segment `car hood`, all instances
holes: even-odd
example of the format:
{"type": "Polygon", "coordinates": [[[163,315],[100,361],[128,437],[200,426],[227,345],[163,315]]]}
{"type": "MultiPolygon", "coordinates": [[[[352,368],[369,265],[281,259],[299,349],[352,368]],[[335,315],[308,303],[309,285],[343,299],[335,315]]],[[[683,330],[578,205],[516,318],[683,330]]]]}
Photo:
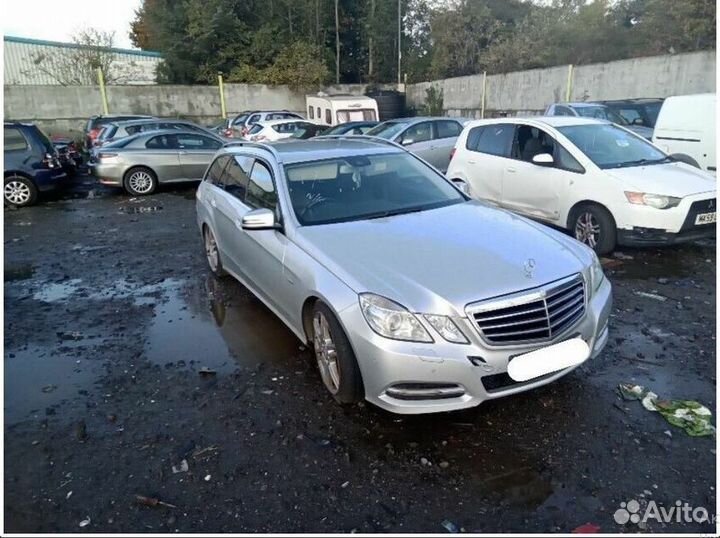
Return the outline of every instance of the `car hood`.
{"type": "Polygon", "coordinates": [[[605,170],[609,175],[621,181],[624,188],[631,188],[638,192],[642,192],[669,196],[682,197],[716,190],[716,179],[711,175],[684,163],[667,163],[665,164],[609,169],[605,170]]]}
{"type": "Polygon", "coordinates": [[[296,243],[355,291],[376,293],[400,303],[412,311],[464,316],[465,306],[469,303],[535,287],[581,271],[592,262],[591,250],[567,236],[503,210],[492,208],[480,202],[472,201],[438,209],[384,218],[298,228],[296,243]],[[534,260],[534,269],[530,275],[526,270],[529,258],[534,260]]]}

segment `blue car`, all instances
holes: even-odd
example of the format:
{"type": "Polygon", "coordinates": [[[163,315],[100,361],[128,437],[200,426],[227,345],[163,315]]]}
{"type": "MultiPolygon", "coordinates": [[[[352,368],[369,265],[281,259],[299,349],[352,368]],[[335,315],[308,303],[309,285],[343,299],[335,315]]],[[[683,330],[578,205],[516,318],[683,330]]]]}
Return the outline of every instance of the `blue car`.
{"type": "Polygon", "coordinates": [[[4,127],[4,196],[5,204],[17,207],[27,206],[36,202],[39,192],[54,190],[68,177],[59,160],[58,154],[51,142],[36,125],[16,122],[5,122],[4,127]]]}

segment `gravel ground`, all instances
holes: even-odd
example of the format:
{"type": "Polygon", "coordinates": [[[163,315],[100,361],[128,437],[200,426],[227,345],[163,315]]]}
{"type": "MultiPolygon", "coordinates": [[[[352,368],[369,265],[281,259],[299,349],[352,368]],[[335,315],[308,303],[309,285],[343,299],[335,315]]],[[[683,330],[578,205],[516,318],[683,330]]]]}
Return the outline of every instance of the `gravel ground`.
{"type": "MultiPolygon", "coordinates": [[[[5,351],[4,388],[5,524],[7,532],[448,532],[566,532],[589,522],[605,532],[636,532],[637,524],[618,525],[612,516],[623,501],[638,500],[643,509],[650,500],[669,509],[678,501],[715,511],[715,438],[692,438],[637,402],[621,400],[616,389],[621,381],[643,384],[663,397],[698,400],[715,411],[715,242],[659,250],[624,250],[605,262],[615,299],[610,341],[603,354],[552,385],[467,411],[419,417],[395,416],[364,404],[343,410],[324,391],[310,352],[256,299],[237,282],[215,280],[207,269],[195,223],[194,185],[165,189],[151,197],[134,200],[80,176],[66,192],[47,198],[35,207],[5,211],[5,351]]],[[[647,532],[713,532],[711,524],[647,521],[647,532]]]]}

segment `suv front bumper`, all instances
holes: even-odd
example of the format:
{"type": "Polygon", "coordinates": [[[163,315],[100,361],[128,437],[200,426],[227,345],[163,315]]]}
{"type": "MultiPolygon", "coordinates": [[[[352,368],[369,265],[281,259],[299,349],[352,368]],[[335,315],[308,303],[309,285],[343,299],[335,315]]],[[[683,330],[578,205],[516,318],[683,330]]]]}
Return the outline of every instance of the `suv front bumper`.
{"type": "MultiPolygon", "coordinates": [[[[355,353],[362,374],[366,400],[391,412],[403,414],[417,414],[450,411],[474,407],[486,400],[511,395],[550,383],[573,370],[576,366],[557,371],[523,383],[514,382],[507,374],[508,362],[512,357],[551,345],[558,341],[530,345],[493,347],[486,345],[468,318],[453,318],[470,340],[470,344],[454,344],[445,341],[435,335],[435,343],[420,343],[391,340],[378,335],[371,330],[357,304],[338,313],[355,353]]],[[[584,317],[565,337],[579,336],[589,345],[591,358],[596,357],[606,344],[608,336],[608,321],[612,305],[611,285],[606,277],[599,289],[589,299],[584,317]]]]}

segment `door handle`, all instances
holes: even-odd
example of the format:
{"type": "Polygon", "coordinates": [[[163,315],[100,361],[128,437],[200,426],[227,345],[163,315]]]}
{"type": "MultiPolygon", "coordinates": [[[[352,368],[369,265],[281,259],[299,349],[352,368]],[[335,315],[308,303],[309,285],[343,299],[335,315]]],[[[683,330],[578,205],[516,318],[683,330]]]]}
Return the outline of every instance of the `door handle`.
{"type": "Polygon", "coordinates": [[[516,171],[516,169],[514,168],[508,167],[510,168],[506,168],[506,171],[509,173],[515,173],[516,171]]]}
{"type": "Polygon", "coordinates": [[[184,155],[188,153],[187,151],[179,151],[178,154],[180,155],[184,155]]]}
{"type": "Polygon", "coordinates": [[[216,200],[212,198],[209,201],[210,205],[214,208],[218,207],[217,206],[216,200]]]}
{"type": "Polygon", "coordinates": [[[468,160],[468,162],[467,160],[468,164],[476,164],[476,161],[474,160],[468,160]]]}

